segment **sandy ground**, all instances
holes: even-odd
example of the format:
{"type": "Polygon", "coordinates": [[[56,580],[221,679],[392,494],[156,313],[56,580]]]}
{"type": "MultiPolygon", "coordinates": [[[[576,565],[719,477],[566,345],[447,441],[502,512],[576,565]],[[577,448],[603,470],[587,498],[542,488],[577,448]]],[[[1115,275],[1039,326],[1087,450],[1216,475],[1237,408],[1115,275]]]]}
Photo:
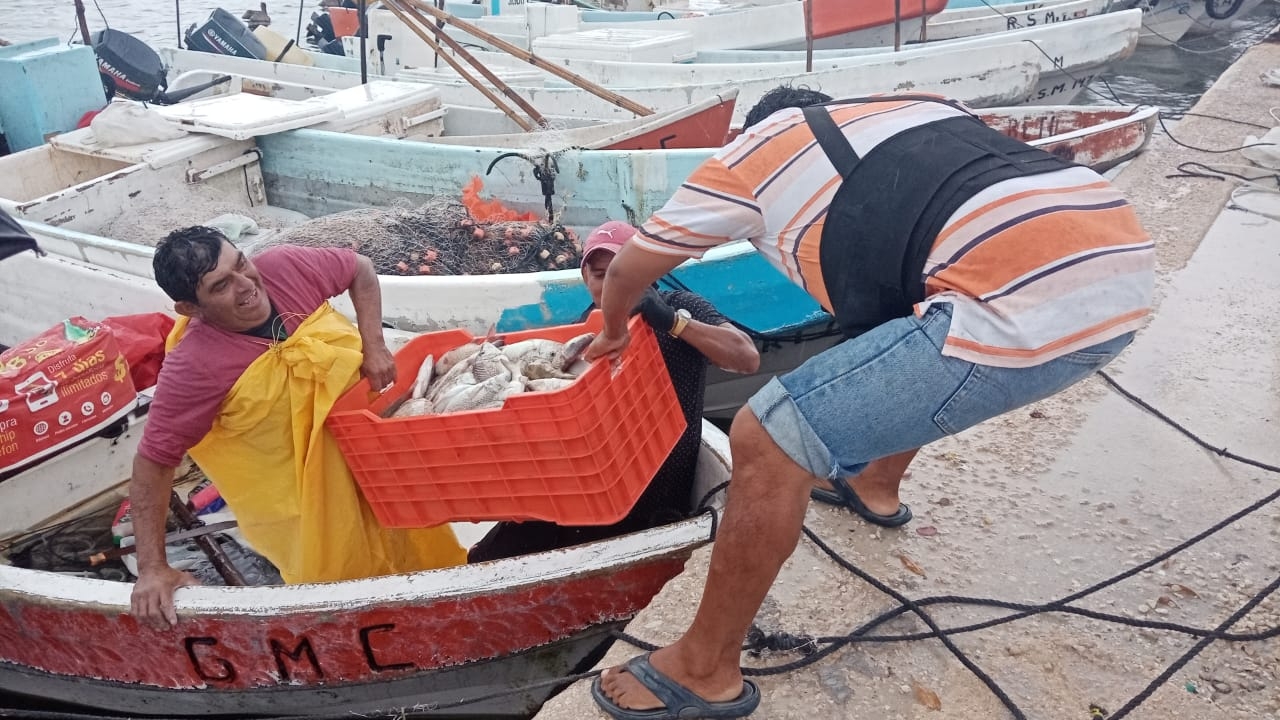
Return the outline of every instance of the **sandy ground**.
{"type": "MultiPolygon", "coordinates": [[[[921,451],[903,491],[917,518],[903,530],[880,530],[845,512],[813,504],[806,525],[856,565],[912,598],[951,594],[1040,603],[1072,593],[1153,557],[1280,487],[1280,477],[1206,453],[1093,378],[1057,397],[986,423],[921,451]]],[[[1274,464],[1280,462],[1280,313],[1280,222],[1225,207],[1233,185],[1213,180],[1165,179],[1180,162],[1241,163],[1240,156],[1198,154],[1160,137],[1116,179],[1138,208],[1159,249],[1158,314],[1110,371],[1123,384],[1218,446],[1274,464]]],[[[1091,703],[1113,713],[1195,643],[1187,635],[1129,627],[1065,615],[1041,616],[957,637],[955,642],[1032,718],[1089,718],[1091,703]]],[[[997,699],[936,640],[849,647],[807,668],[762,679],[759,718],[964,718],[1009,716],[997,699]]],[[[1164,563],[1078,604],[1117,615],[1204,627],[1218,624],[1280,574],[1280,503],[1273,503],[1164,563]]],[[[1280,639],[1249,643],[1213,643],[1128,717],[1208,720],[1280,718],[1280,639]]],[[[893,607],[895,603],[833,564],[811,543],[802,539],[756,619],[765,631],[837,636],[893,607]]],[[[1253,48],[1205,95],[1195,111],[1269,124],[1268,108],[1280,105],[1280,89],[1264,87],[1258,74],[1280,64],[1280,43],[1253,48]]],[[[700,595],[711,549],[702,549],[627,630],[659,645],[671,641],[688,625],[700,595]]],[[[1251,128],[1190,116],[1171,130],[1182,141],[1209,148],[1237,147],[1251,128]]],[[[548,703],[538,717],[545,720],[601,718],[583,681],[548,703]]],[[[1272,596],[1233,628],[1246,633],[1280,626],[1280,597],[1272,596]]],[[[942,626],[954,626],[993,616],[993,610],[953,607],[932,610],[942,626]]],[[[747,666],[778,665],[799,656],[771,652],[758,659],[743,655],[747,666]]],[[[620,642],[599,667],[617,664],[638,651],[620,642]]],[[[918,631],[921,622],[905,617],[885,627],[886,632],[918,631]]]]}

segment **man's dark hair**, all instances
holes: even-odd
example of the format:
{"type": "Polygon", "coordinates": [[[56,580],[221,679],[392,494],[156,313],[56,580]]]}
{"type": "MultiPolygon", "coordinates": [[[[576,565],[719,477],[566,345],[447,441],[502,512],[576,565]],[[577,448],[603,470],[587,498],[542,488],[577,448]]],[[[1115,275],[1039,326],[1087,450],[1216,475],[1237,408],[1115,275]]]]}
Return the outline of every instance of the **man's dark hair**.
{"type": "Polygon", "coordinates": [[[832,97],[804,86],[794,87],[787,84],[773,89],[766,93],[747,114],[743,126],[748,128],[760,122],[779,110],[787,108],[800,108],[831,101],[832,97]]]}
{"type": "Polygon", "coordinates": [[[153,271],[156,281],[163,291],[175,302],[197,302],[196,289],[202,276],[216,268],[223,243],[229,241],[222,232],[214,228],[203,226],[193,226],[173,231],[157,245],[153,258],[153,271]]]}

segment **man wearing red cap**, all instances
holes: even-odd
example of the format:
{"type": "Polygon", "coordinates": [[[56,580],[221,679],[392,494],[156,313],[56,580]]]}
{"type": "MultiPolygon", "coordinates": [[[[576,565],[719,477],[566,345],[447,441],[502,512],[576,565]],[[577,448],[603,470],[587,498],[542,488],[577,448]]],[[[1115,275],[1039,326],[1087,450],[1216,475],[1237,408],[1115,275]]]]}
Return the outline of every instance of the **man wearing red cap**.
{"type": "MultiPolygon", "coordinates": [[[[627,517],[615,525],[563,527],[543,522],[501,523],[470,550],[469,561],[476,562],[578,544],[650,527],[687,517],[700,442],[706,371],[709,363],[731,372],[752,373],[759,368],[759,352],[748,336],[732,324],[706,299],[689,291],[660,291],[650,287],[632,313],[639,313],[654,330],[686,421],[686,429],[627,517]]],[[[635,227],[621,221],[610,221],[591,231],[583,246],[582,276],[595,306],[600,304],[605,275],[612,260],[636,233],[635,227]]]]}

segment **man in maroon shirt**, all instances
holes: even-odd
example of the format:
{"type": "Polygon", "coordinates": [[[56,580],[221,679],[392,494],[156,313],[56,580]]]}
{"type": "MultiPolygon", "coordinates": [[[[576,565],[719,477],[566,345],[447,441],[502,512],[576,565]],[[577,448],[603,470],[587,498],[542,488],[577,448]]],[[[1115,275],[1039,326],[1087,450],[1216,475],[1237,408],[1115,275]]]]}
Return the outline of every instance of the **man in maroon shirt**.
{"type": "MultiPolygon", "coordinates": [[[[163,630],[177,621],[172,598],[176,588],[197,583],[193,577],[168,565],[163,538],[170,485],[177,465],[211,430],[238,380],[267,350],[287,341],[330,298],[348,291],[357,316],[362,355],[360,372],[374,388],[385,388],[395,381],[396,367],[382,335],[380,286],[371,260],[348,250],[279,246],[249,259],[214,228],[193,227],[171,233],[156,249],[153,262],[157,283],[175,302],[174,311],[190,319],[180,340],[165,359],[134,464],[130,493],[138,554],[138,579],[132,594],[132,612],[144,623],[163,630]]],[[[358,532],[360,541],[370,540],[366,547],[350,550],[381,556],[379,544],[401,548],[413,543],[366,526],[358,532]]],[[[251,480],[262,485],[263,497],[295,499],[292,477],[260,477],[251,480]]],[[[348,567],[308,577],[289,577],[279,559],[260,549],[281,568],[288,582],[340,579],[352,573],[348,567]]],[[[283,522],[297,522],[307,503],[279,502],[283,522]]],[[[396,567],[391,560],[385,572],[417,571],[423,567],[396,567]]],[[[365,514],[360,507],[350,509],[357,522],[365,514]]],[[[263,520],[263,508],[253,508],[258,522],[263,520]]],[[[241,526],[248,536],[249,528],[242,516],[241,526]]],[[[357,497],[353,489],[344,502],[357,497]]]]}

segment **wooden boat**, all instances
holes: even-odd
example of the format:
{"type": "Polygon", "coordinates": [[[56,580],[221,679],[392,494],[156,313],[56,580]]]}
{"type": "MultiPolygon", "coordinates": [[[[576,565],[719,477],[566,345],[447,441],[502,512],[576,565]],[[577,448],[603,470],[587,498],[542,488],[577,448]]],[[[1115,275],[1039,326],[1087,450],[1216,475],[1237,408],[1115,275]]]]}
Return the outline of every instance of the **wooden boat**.
{"type": "MultiPolygon", "coordinates": [[[[873,49],[814,51],[814,63],[848,63],[854,58],[876,55],[891,57],[915,53],[944,52],[984,56],[994,48],[1017,43],[1031,50],[1039,69],[1037,85],[1022,102],[1031,105],[1069,103],[1111,64],[1128,57],[1135,49],[1142,21],[1141,11],[1125,10],[1037,27],[1026,28],[977,37],[926,43],[896,53],[873,49]]],[[[700,53],[694,63],[673,68],[695,68],[704,63],[715,69],[706,72],[714,78],[717,73],[754,72],[736,69],[742,66],[760,65],[782,75],[789,68],[803,68],[805,60],[803,51],[721,50],[700,53]]],[[[603,63],[571,61],[565,63],[567,67],[599,81],[593,71],[604,72],[603,63]]],[[[669,68],[652,68],[664,80],[674,81],[680,76],[666,77],[682,70],[669,68]]],[[[740,102],[750,107],[749,95],[745,91],[740,102]]],[[[619,69],[609,65],[611,71],[619,69]]]]}
{"type": "MultiPolygon", "coordinates": [[[[778,2],[736,3],[698,10],[652,6],[640,11],[580,10],[572,6],[547,8],[538,3],[505,4],[497,16],[456,4],[449,4],[448,11],[507,41],[531,50],[534,38],[592,28],[617,28],[642,33],[685,33],[692,48],[776,48],[806,41],[803,4],[789,0],[778,2]]],[[[894,0],[866,0],[853,4],[840,0],[818,0],[814,3],[813,30],[816,48],[851,47],[846,40],[876,28],[894,24],[894,0]]],[[[921,17],[935,16],[948,4],[943,0],[901,3],[900,24],[904,35],[918,36],[921,17]]],[[[371,38],[383,33],[393,36],[387,44],[388,52],[396,52],[396,44],[405,39],[402,26],[389,12],[370,11],[369,16],[371,38]]],[[[486,42],[449,28],[453,37],[493,50],[486,42]]]]}
{"type": "Polygon", "coordinates": [[[1144,14],[1143,30],[1139,38],[1139,45],[1155,47],[1165,47],[1177,44],[1196,22],[1197,9],[1201,4],[1200,0],[1175,0],[1156,3],[1133,3],[1133,7],[1141,9],[1144,14]]]}
{"type": "MultiPolygon", "coordinates": [[[[680,573],[691,552],[711,539],[714,519],[703,513],[683,521],[580,546],[440,570],[333,583],[248,587],[192,587],[177,592],[178,627],[162,633],[142,627],[129,615],[130,583],[20,568],[0,561],[0,691],[41,703],[72,704],[93,710],[167,717],[236,716],[333,716],[409,710],[442,717],[528,717],[563,686],[546,681],[591,668],[612,643],[611,630],[623,627],[673,577],[680,573]]],[[[692,504],[729,477],[728,438],[705,422],[692,504]]],[[[99,475],[95,508],[119,503],[121,473],[99,475]]],[[[7,519],[28,509],[5,495],[12,478],[0,484],[7,519]]],[[[40,478],[47,496],[60,492],[56,472],[40,478]]],[[[462,525],[458,534],[474,539],[484,526],[462,525]]],[[[103,454],[100,442],[80,456],[103,454]]]]}
{"type": "Polygon", "coordinates": [[[1163,0],[1157,3],[1135,2],[1131,5],[1144,11],[1144,28],[1139,40],[1140,44],[1145,46],[1164,47],[1175,45],[1185,36],[1193,36],[1209,34],[1232,27],[1264,1],[1262,0],[1163,0]]]}
{"type": "Polygon", "coordinates": [[[928,21],[924,26],[925,40],[932,41],[974,37],[1024,28],[1039,27],[1066,22],[1108,13],[1114,9],[1115,0],[1069,0],[1062,2],[1012,4],[1007,6],[983,7],[941,13],[928,21]]]}
{"type": "MultiPolygon", "coordinates": [[[[737,88],[727,87],[681,107],[626,120],[598,120],[545,114],[549,127],[527,132],[499,109],[440,104],[429,114],[392,114],[354,129],[331,121],[304,127],[364,135],[405,138],[448,145],[490,145],[480,138],[506,136],[511,146],[528,147],[543,145],[551,141],[586,150],[675,150],[687,147],[716,147],[724,143],[737,103],[737,88]]],[[[405,92],[427,92],[439,98],[439,88],[422,83],[378,81],[346,87],[338,91],[299,82],[280,83],[273,80],[197,69],[184,71],[179,81],[198,83],[211,76],[229,76],[228,95],[243,96],[237,100],[228,100],[226,95],[214,94],[162,110],[176,119],[198,114],[201,104],[228,102],[227,114],[244,121],[247,111],[237,101],[266,95],[289,104],[313,102],[344,94],[363,95],[368,87],[393,87],[405,92]],[[186,111],[188,105],[197,110],[186,111]]],[[[250,132],[253,124],[241,121],[244,132],[250,132]]],[[[217,128],[192,128],[217,133],[217,128]]],[[[324,83],[324,73],[315,78],[324,83]]]]}
{"type": "MultiPolygon", "coordinates": [[[[735,87],[739,92],[733,121],[740,124],[746,113],[765,92],[785,82],[806,82],[840,96],[906,90],[944,93],[977,108],[1021,103],[1037,90],[1041,53],[1027,42],[986,46],[981,56],[968,49],[914,49],[865,57],[839,58],[806,75],[803,60],[786,64],[786,68],[738,63],[722,67],[687,64],[656,63],[655,74],[632,73],[627,63],[599,64],[608,68],[592,79],[635,102],[657,112],[669,111],[735,87]],[[633,83],[627,87],[609,85],[613,81],[633,83]],[[683,77],[692,73],[703,79],[683,77]]],[[[341,59],[331,67],[309,67],[167,49],[160,52],[176,73],[196,70],[256,77],[279,85],[342,88],[359,84],[360,74],[351,71],[350,59],[341,59]]],[[[505,55],[477,53],[495,73],[537,108],[584,119],[633,119],[636,115],[580,88],[552,80],[505,55]]],[[[451,107],[493,107],[485,96],[450,70],[401,67],[395,78],[432,85],[440,90],[444,104],[451,107]]],[[[574,61],[565,63],[570,70],[580,72],[574,61]]]]}
{"type": "MultiPolygon", "coordinates": [[[[561,118],[552,119],[553,129],[543,132],[511,132],[482,135],[446,135],[428,139],[435,144],[465,145],[474,147],[547,148],[555,149],[569,147],[591,150],[644,150],[718,147],[728,138],[738,93],[737,88],[727,88],[687,107],[628,120],[594,123],[563,128],[557,127],[561,118]]],[[[465,108],[473,118],[482,111],[490,122],[499,122],[500,112],[465,108]]]]}
{"type": "Polygon", "coordinates": [[[1133,158],[1146,147],[1158,123],[1159,107],[1149,106],[1117,107],[1062,106],[1058,107],[1025,107],[996,112],[982,111],[978,113],[988,125],[1010,136],[1050,152],[1066,160],[1087,166],[1099,172],[1105,172],[1133,158]]]}
{"type": "Polygon", "coordinates": [[[1243,18],[1263,3],[1264,0],[1206,0],[1202,3],[1197,3],[1196,21],[1187,31],[1188,36],[1198,36],[1226,30],[1230,30],[1243,22],[1243,18]]]}
{"type": "MultiPolygon", "coordinates": [[[[60,157],[61,176],[49,178],[38,194],[13,199],[6,179],[15,157],[0,159],[0,196],[51,256],[17,256],[0,265],[0,281],[10,292],[10,309],[0,320],[0,343],[32,336],[72,313],[93,316],[169,310],[170,304],[151,279],[151,248],[133,236],[104,237],[104,230],[126,211],[172,213],[174,227],[203,219],[181,214],[197,192],[212,191],[236,208],[280,207],[312,217],[347,209],[387,204],[398,197],[414,202],[441,195],[451,197],[510,148],[442,145],[299,129],[186,154],[182,162],[129,164],[91,155],[78,164],[73,153],[60,157]],[[245,159],[219,174],[203,174],[233,159],[245,159]],[[67,179],[80,179],[79,184],[56,186],[67,179]],[[204,180],[189,184],[188,172],[204,180]]],[[[463,326],[479,334],[495,323],[500,332],[573,322],[591,303],[577,270],[509,275],[381,278],[386,320],[407,331],[463,326]]],[[[657,210],[711,150],[591,151],[564,149],[549,153],[532,149],[522,154],[536,161],[552,153],[556,162],[555,190],[561,222],[582,232],[610,218],[640,222],[657,210]]],[[[783,277],[745,242],[715,248],[700,261],[683,264],[671,278],[708,297],[729,317],[791,348],[796,337],[821,331],[830,319],[810,297],[783,277]]],[[[1156,108],[1067,107],[1021,107],[982,110],[984,120],[1002,131],[1094,167],[1105,170],[1142,150],[1154,128],[1156,108]]],[[[542,187],[526,160],[510,157],[485,178],[487,194],[518,210],[542,211],[542,187]]],[[[737,383],[712,405],[719,388],[708,389],[708,408],[721,415],[741,405],[751,379],[721,377],[737,383]]],[[[769,350],[762,359],[762,376],[794,366],[794,358],[769,350]]]]}
{"type": "MultiPolygon", "coordinates": [[[[481,9],[469,13],[467,6],[449,5],[449,11],[508,41],[528,49],[536,49],[537,38],[592,29],[617,29],[640,33],[688,35],[688,46],[698,50],[729,49],[804,49],[807,43],[802,2],[774,2],[691,8],[651,6],[639,11],[582,10],[576,14],[564,8],[547,9],[528,4],[503,6],[499,15],[485,15],[481,9]]],[[[895,29],[892,4],[870,3],[855,6],[828,0],[814,4],[813,48],[834,49],[894,46],[895,36],[903,43],[957,38],[1069,20],[1115,9],[1116,0],[1059,0],[980,2],[963,3],[957,0],[944,3],[920,3],[902,3],[899,23],[895,29]]],[[[414,43],[391,13],[370,11],[371,34],[391,34],[385,51],[408,59],[403,42],[414,43]]],[[[456,31],[450,34],[487,49],[494,49],[484,41],[456,31]]]]}
{"type": "MultiPolygon", "coordinates": [[[[265,134],[264,129],[292,129],[298,127],[456,144],[469,142],[466,138],[488,134],[522,132],[512,119],[496,108],[440,105],[441,90],[425,84],[373,80],[367,84],[339,82],[340,88],[189,68],[176,77],[173,87],[178,88],[217,76],[228,76],[230,81],[183,104],[159,108],[160,112],[191,129],[239,139],[265,134]],[[401,97],[432,98],[434,105],[386,107],[371,100],[395,100],[401,97]],[[280,114],[293,124],[271,126],[257,106],[281,106],[280,114]],[[213,117],[221,122],[196,126],[191,121],[213,117]],[[239,128],[239,133],[221,130],[227,127],[239,128]]],[[[549,126],[572,140],[570,144],[587,149],[637,150],[667,148],[672,149],[717,146],[723,142],[733,117],[738,93],[735,88],[725,88],[682,106],[625,121],[612,121],[547,114],[549,126]]],[[[212,56],[196,52],[197,60],[212,56]]]]}
{"type": "MultiPolygon", "coordinates": [[[[965,7],[957,6],[955,0],[950,0],[943,11],[923,18],[902,22],[896,29],[892,22],[814,41],[815,49],[828,49],[893,47],[896,41],[902,45],[972,37],[1022,28],[1035,27],[1101,14],[1116,9],[1117,0],[1043,0],[1035,2],[1012,2],[981,4],[965,7]]],[[[804,50],[807,40],[802,39],[779,43],[767,48],[749,46],[755,49],[804,50]]],[[[749,47],[740,45],[741,50],[749,47]]]]}

